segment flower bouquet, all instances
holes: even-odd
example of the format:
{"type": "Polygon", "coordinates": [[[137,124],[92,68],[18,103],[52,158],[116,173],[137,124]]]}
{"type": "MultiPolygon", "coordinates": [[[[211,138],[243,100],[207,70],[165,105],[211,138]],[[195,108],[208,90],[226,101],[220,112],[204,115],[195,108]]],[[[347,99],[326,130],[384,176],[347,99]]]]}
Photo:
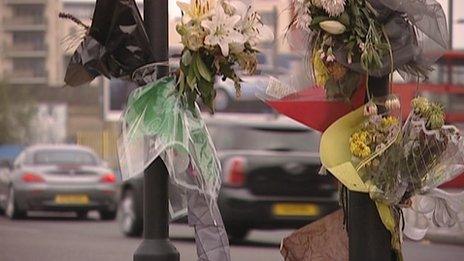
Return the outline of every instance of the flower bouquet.
{"type": "MultiPolygon", "coordinates": [[[[129,179],[143,172],[158,159],[162,160],[169,174],[169,209],[172,219],[184,214],[188,205],[189,224],[194,226],[199,260],[230,260],[228,243],[223,222],[217,207],[217,198],[221,182],[221,166],[215,149],[196,102],[198,97],[213,111],[213,101],[215,96],[214,83],[217,76],[232,79],[235,83],[238,95],[240,91],[240,78],[234,69],[237,64],[250,73],[257,67],[256,48],[260,40],[271,39],[272,34],[268,27],[264,26],[257,12],[250,6],[237,1],[209,0],[192,0],[188,3],[177,2],[183,12],[182,22],[176,27],[181,36],[184,48],[179,68],[176,72],[161,78],[159,72],[169,72],[169,61],[156,61],[140,13],[134,0],[97,0],[91,27],[85,26],[85,34],[68,67],[65,80],[67,84],[74,86],[88,82],[100,75],[133,81],[140,86],[131,93],[121,119],[122,131],[118,146],[119,159],[124,180],[129,179]]],[[[71,16],[66,16],[73,21],[79,21],[71,16]]],[[[159,174],[150,170],[150,175],[159,174]]]]}
{"type": "Polygon", "coordinates": [[[370,75],[378,77],[390,74],[396,70],[417,77],[425,78],[432,61],[440,56],[431,57],[430,53],[439,53],[447,48],[447,33],[444,15],[439,4],[434,1],[423,1],[413,0],[409,1],[387,0],[293,0],[295,12],[288,29],[306,33],[308,37],[308,55],[316,85],[324,87],[328,99],[349,99],[358,87],[361,77],[370,75]],[[436,50],[425,50],[432,45],[436,50]],[[424,42],[433,42],[433,44],[424,44],[424,42]]]}
{"type": "Polygon", "coordinates": [[[199,96],[205,105],[214,112],[213,102],[215,95],[214,85],[217,75],[224,80],[228,78],[234,82],[237,96],[240,96],[240,84],[241,80],[234,66],[238,64],[241,68],[251,74],[255,71],[257,64],[256,54],[259,52],[255,49],[259,41],[272,40],[273,34],[269,27],[265,26],[262,22],[259,14],[250,6],[238,1],[192,0],[190,4],[182,2],[177,2],[183,13],[182,21],[177,27],[177,31],[181,36],[183,46],[184,45],[178,78],[178,92],[185,96],[192,106],[199,96]]]}
{"type": "Polygon", "coordinates": [[[401,132],[401,122],[399,110],[400,106],[397,98],[392,95],[381,103],[372,101],[364,106],[364,112],[366,119],[350,137],[349,142],[350,150],[352,154],[352,161],[358,171],[361,178],[367,185],[371,198],[376,199],[380,198],[384,201],[396,201],[396,193],[402,186],[400,175],[401,145],[398,138],[401,132]],[[385,109],[385,113],[377,114],[377,104],[382,105],[381,109],[385,109]]]}
{"type": "Polygon", "coordinates": [[[426,193],[458,175],[464,170],[464,144],[458,130],[454,126],[444,125],[444,114],[443,107],[437,103],[429,102],[426,98],[418,97],[412,101],[412,110],[401,131],[398,117],[372,114],[350,138],[350,149],[359,174],[368,187],[371,198],[389,204],[396,205],[406,201],[414,195],[426,193]]]}
{"type": "Polygon", "coordinates": [[[425,193],[462,173],[464,169],[464,144],[458,129],[450,125],[444,125],[444,113],[443,106],[437,103],[430,102],[423,97],[417,97],[412,102],[412,110],[403,128],[402,146],[403,148],[404,158],[402,175],[408,185],[404,198],[408,198],[412,195],[425,193]]]}

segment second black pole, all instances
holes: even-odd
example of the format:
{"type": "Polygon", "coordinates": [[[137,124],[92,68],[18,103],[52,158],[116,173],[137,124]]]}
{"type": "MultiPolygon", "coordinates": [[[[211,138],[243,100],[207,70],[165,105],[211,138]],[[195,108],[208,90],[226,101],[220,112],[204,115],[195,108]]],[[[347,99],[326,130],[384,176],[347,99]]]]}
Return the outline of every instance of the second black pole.
{"type": "MultiPolygon", "coordinates": [[[[168,188],[169,174],[163,161],[158,157],[149,166],[144,172],[143,199],[143,240],[134,254],[133,261],[179,261],[179,253],[169,239],[169,221],[168,198],[168,188]]],[[[154,62],[164,62],[169,60],[168,21],[169,17],[168,12],[168,0],[144,0],[144,23],[151,45],[154,56],[154,62]]],[[[167,75],[169,71],[168,67],[159,66],[158,77],[162,77],[167,75]]]]}
{"type": "MultiPolygon", "coordinates": [[[[396,256],[391,246],[391,237],[390,233],[383,224],[380,217],[375,203],[370,197],[368,193],[363,193],[348,191],[347,196],[347,220],[347,226],[349,241],[349,261],[392,261],[396,260],[396,256]]],[[[389,95],[389,79],[387,75],[384,77],[369,77],[368,81],[370,92],[373,97],[380,97],[389,95]]]]}

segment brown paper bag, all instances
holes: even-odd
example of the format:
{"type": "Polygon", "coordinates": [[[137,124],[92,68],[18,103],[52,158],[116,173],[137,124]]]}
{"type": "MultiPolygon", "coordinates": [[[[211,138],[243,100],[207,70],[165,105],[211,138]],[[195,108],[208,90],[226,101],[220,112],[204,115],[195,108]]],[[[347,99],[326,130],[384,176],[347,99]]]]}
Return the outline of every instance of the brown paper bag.
{"type": "Polygon", "coordinates": [[[346,230],[343,224],[343,210],[338,210],[296,231],[289,236],[283,239],[280,251],[285,261],[348,261],[348,238],[346,230]]]}

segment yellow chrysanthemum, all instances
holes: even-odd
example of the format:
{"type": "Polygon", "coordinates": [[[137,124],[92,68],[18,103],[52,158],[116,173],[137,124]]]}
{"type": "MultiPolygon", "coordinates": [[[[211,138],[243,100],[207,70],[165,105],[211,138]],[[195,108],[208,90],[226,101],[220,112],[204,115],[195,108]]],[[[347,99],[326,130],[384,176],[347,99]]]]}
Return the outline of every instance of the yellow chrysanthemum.
{"type": "Polygon", "coordinates": [[[356,142],[367,143],[365,144],[370,143],[370,136],[368,132],[363,130],[361,131],[360,131],[353,133],[350,139],[350,142],[356,142]]]}
{"type": "Polygon", "coordinates": [[[350,150],[352,154],[356,157],[361,158],[365,158],[370,156],[371,154],[371,148],[364,143],[360,142],[353,142],[351,143],[350,144],[350,150]]]}
{"type": "Polygon", "coordinates": [[[350,138],[350,150],[352,154],[356,157],[361,158],[365,158],[371,155],[371,150],[369,146],[371,139],[369,132],[362,130],[352,134],[350,138]]]}

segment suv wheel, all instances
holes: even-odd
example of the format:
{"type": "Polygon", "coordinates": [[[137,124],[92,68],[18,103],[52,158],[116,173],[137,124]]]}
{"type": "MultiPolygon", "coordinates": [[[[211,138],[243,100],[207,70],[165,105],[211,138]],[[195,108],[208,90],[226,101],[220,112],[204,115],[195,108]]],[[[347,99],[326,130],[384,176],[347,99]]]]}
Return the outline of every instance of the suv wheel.
{"type": "Polygon", "coordinates": [[[87,216],[88,212],[86,211],[78,211],[76,212],[77,216],[77,219],[83,220],[87,219],[87,216]]]}
{"type": "Polygon", "coordinates": [[[115,219],[117,215],[117,211],[101,210],[103,211],[99,211],[101,221],[102,220],[113,220],[115,219]]]}
{"type": "Polygon", "coordinates": [[[238,225],[227,225],[225,226],[226,228],[227,234],[231,242],[238,242],[243,241],[246,237],[249,231],[249,228],[240,226],[238,225]]]}
{"type": "Polygon", "coordinates": [[[142,217],[138,216],[136,209],[136,201],[133,190],[127,189],[124,193],[122,198],[119,203],[119,207],[118,222],[121,230],[124,235],[129,236],[141,236],[143,229],[143,224],[142,217]]]}
{"type": "Polygon", "coordinates": [[[10,187],[8,195],[6,207],[5,212],[6,216],[10,218],[11,219],[20,219],[26,217],[26,211],[18,209],[16,202],[15,193],[13,187],[10,187]]]}

